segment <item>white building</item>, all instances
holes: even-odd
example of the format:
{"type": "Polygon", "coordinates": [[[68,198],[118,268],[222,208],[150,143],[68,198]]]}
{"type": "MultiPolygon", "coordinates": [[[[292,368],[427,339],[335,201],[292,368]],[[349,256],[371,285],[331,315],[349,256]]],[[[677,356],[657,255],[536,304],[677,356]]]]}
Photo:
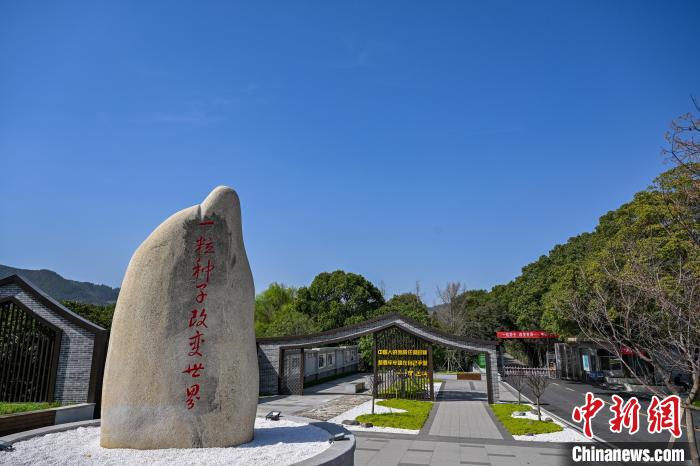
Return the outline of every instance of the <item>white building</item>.
{"type": "Polygon", "coordinates": [[[358,368],[358,347],[355,345],[351,346],[344,346],[313,348],[304,350],[305,357],[304,366],[304,381],[309,382],[339,374],[355,372],[358,368]]]}

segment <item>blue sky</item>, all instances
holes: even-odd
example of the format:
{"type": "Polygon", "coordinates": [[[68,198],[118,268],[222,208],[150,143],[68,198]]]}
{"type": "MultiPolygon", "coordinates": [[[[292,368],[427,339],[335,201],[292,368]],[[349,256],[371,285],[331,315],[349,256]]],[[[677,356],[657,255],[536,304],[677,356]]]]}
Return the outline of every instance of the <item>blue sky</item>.
{"type": "Polygon", "coordinates": [[[592,229],[600,215],[628,200],[665,168],[660,153],[669,120],[691,109],[689,95],[700,95],[700,55],[697,51],[698,2],[361,2],[45,2],[18,2],[0,4],[0,219],[0,263],[25,268],[50,268],[67,277],[119,286],[131,253],[158,224],[173,212],[199,202],[219,183],[235,187],[242,200],[245,240],[258,292],[273,281],[304,286],[319,272],[340,269],[360,273],[393,293],[411,290],[419,279],[428,303],[435,301],[435,287],[451,279],[486,288],[513,279],[525,265],[573,235],[592,229]]]}

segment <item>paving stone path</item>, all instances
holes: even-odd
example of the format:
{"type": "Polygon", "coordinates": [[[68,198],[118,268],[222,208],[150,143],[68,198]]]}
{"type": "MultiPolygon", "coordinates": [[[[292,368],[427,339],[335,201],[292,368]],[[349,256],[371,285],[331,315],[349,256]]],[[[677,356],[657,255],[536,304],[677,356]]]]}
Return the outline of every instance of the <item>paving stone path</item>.
{"type": "Polygon", "coordinates": [[[486,402],[485,383],[447,380],[425,425],[418,435],[384,434],[364,432],[355,432],[357,444],[354,458],[356,466],[433,466],[462,466],[466,465],[485,466],[556,466],[569,464],[570,450],[563,445],[538,442],[517,442],[496,420],[486,402]]]}
{"type": "Polygon", "coordinates": [[[323,421],[326,421],[339,415],[361,404],[371,400],[371,396],[363,395],[346,395],[335,398],[324,403],[319,406],[303,411],[297,414],[300,416],[323,421]]]}

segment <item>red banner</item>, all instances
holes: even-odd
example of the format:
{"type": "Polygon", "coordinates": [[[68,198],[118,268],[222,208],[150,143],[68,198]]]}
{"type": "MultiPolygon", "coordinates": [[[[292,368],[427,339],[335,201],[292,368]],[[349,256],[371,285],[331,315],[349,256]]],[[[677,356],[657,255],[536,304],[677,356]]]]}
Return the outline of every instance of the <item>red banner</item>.
{"type": "Polygon", "coordinates": [[[531,331],[506,331],[496,332],[497,338],[504,339],[527,339],[550,338],[559,338],[559,336],[555,334],[548,332],[537,330],[531,331]]]}
{"type": "Polygon", "coordinates": [[[640,353],[637,352],[630,348],[626,346],[621,346],[620,349],[620,354],[629,356],[632,355],[636,356],[640,356],[640,353]]]}

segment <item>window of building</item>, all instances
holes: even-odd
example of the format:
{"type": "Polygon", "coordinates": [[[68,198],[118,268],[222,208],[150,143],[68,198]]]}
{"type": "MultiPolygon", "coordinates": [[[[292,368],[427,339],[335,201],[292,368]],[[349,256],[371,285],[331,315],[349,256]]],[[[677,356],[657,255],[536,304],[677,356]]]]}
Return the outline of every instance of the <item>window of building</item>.
{"type": "Polygon", "coordinates": [[[320,369],[324,367],[325,367],[325,355],[319,354],[318,359],[318,368],[320,369]]]}
{"type": "Polygon", "coordinates": [[[332,353],[330,353],[326,355],[327,357],[327,361],[326,361],[329,366],[334,364],[334,354],[332,353]]]}

